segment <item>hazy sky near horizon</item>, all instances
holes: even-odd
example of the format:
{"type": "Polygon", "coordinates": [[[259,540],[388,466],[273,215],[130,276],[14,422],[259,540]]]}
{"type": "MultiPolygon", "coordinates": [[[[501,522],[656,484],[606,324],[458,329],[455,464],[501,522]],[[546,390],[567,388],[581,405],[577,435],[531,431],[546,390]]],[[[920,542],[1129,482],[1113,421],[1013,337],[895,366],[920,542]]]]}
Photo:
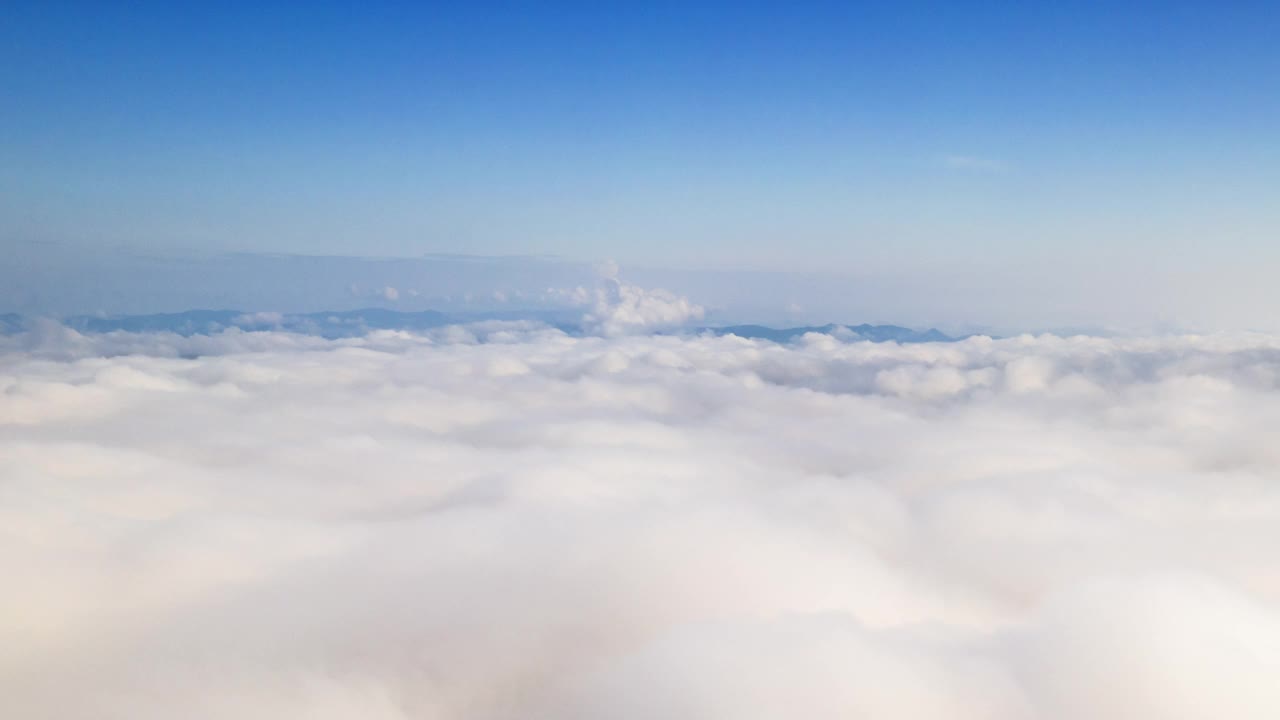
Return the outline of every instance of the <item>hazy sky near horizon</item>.
{"type": "MultiPolygon", "coordinates": [[[[1108,305],[1137,301],[1151,274],[1174,297],[1202,272],[1205,295],[1268,289],[1256,269],[1280,260],[1275,240],[1280,222],[1280,48],[1280,10],[1268,3],[980,4],[938,3],[603,3],[134,4],[14,2],[0,13],[0,244],[53,243],[66,256],[112,248],[163,255],[255,252],[337,256],[553,255],[584,264],[612,258],[626,266],[844,273],[907,288],[875,310],[883,318],[985,313],[982,303],[956,307],[955,294],[974,284],[996,288],[992,304],[1051,316],[1105,284],[1108,305]],[[1049,302],[1015,290],[1043,276],[1076,289],[1049,302]],[[940,289],[919,312],[907,307],[925,288],[940,289]]],[[[778,308],[805,301],[779,294],[761,303],[778,308]]],[[[1087,311],[1069,320],[1107,322],[1106,312],[1087,311]]],[[[1237,317],[1256,297],[1208,319],[1237,317]]]]}

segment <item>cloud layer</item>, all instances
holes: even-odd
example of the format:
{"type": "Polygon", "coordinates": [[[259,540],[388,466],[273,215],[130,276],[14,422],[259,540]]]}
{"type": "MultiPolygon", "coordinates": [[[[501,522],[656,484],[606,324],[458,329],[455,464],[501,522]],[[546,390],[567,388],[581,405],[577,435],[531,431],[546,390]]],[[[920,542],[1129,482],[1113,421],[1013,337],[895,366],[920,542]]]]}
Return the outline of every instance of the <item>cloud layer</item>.
{"type": "Polygon", "coordinates": [[[1137,340],[1037,337],[904,346],[850,342],[815,334],[790,347],[729,337],[571,337],[533,324],[495,323],[416,334],[383,332],[336,341],[277,332],[231,331],[212,337],[114,333],[85,337],[52,324],[0,342],[0,689],[7,715],[34,720],[214,718],[847,718],[980,719],[1274,718],[1280,711],[1280,565],[1280,455],[1271,432],[1280,422],[1280,339],[1267,336],[1174,337],[1137,340]]]}

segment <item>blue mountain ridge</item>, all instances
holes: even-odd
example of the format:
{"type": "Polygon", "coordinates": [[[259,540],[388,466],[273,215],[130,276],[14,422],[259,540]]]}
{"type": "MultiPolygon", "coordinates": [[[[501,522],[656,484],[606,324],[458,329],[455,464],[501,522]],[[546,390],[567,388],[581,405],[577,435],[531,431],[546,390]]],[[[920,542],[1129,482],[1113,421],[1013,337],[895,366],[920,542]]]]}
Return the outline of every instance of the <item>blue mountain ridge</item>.
{"type": "MultiPolygon", "coordinates": [[[[195,310],[173,313],[109,316],[80,315],[63,318],[61,324],[82,333],[94,334],[113,332],[169,332],[185,336],[214,334],[232,328],[247,330],[281,330],[330,338],[359,336],[373,330],[421,331],[457,324],[497,320],[531,320],[544,323],[570,334],[581,335],[582,330],[575,317],[565,312],[509,312],[450,314],[430,310],[409,312],[378,308],[356,310],[284,314],[270,313],[247,313],[236,310],[195,310]]],[[[753,324],[695,327],[680,332],[766,340],[782,344],[792,342],[809,333],[833,334],[844,338],[877,342],[919,343],[924,342],[949,342],[958,340],[935,329],[920,330],[894,325],[847,325],[830,323],[825,325],[776,328],[753,324]]],[[[0,334],[16,334],[29,325],[29,319],[14,313],[0,314],[0,334]]]]}

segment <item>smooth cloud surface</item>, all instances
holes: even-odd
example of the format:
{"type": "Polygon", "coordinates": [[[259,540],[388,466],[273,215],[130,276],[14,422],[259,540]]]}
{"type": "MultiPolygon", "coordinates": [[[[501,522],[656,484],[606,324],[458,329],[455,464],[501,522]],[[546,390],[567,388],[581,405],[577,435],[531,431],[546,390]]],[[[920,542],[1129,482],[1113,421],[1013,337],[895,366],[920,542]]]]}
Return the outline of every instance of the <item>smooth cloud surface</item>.
{"type": "Polygon", "coordinates": [[[1123,340],[1036,338],[916,345],[848,343],[816,334],[793,346],[711,337],[572,338],[538,326],[496,323],[419,335],[386,332],[337,342],[276,332],[229,332],[213,337],[114,334],[87,337],[50,325],[0,343],[0,573],[0,692],[6,715],[28,719],[313,718],[840,718],[985,719],[1275,718],[1280,712],[1280,491],[1273,429],[1280,424],[1280,338],[1252,336],[1123,340]]]}

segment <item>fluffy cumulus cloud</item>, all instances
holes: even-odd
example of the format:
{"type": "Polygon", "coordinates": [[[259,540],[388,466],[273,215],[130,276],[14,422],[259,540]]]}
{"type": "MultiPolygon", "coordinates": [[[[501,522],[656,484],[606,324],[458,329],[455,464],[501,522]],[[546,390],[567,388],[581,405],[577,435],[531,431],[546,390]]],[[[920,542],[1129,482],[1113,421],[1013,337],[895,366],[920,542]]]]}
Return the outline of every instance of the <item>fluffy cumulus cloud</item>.
{"type": "Polygon", "coordinates": [[[283,314],[278,312],[264,311],[248,313],[240,315],[233,320],[233,324],[241,328],[248,329],[267,329],[277,327],[285,322],[285,318],[283,314]]]}
{"type": "Polygon", "coordinates": [[[615,276],[603,278],[591,299],[591,310],[584,316],[583,326],[586,331],[606,336],[615,336],[648,332],[679,327],[704,316],[704,309],[686,298],[661,289],[649,289],[625,283],[615,276]]]}
{"type": "Polygon", "coordinates": [[[599,279],[594,289],[579,286],[568,288],[547,288],[538,298],[544,303],[583,308],[585,312],[581,319],[581,329],[588,334],[612,337],[674,330],[687,327],[705,316],[705,309],[688,298],[660,288],[646,288],[628,283],[620,278],[617,263],[605,262],[594,268],[599,279]]]}
{"type": "Polygon", "coordinates": [[[900,718],[950,720],[1275,718],[1280,712],[1280,447],[1280,338],[1248,336],[1116,340],[1036,337],[898,346],[811,335],[789,347],[728,337],[571,337],[538,325],[496,323],[417,334],[386,332],[339,340],[233,329],[213,337],[113,334],[88,337],[49,324],[0,341],[0,692],[5,715],[28,720],[654,718],[900,718]]]}

